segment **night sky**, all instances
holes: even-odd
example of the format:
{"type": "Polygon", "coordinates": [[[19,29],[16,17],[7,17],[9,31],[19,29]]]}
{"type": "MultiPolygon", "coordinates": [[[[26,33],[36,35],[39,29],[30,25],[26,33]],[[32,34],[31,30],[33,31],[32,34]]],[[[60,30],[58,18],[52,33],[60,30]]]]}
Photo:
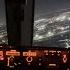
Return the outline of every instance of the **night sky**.
{"type": "Polygon", "coordinates": [[[67,10],[65,9],[70,9],[70,0],[35,0],[35,18],[37,19],[38,16],[46,15],[56,11],[57,12],[58,11],[67,10]]]}
{"type": "Polygon", "coordinates": [[[6,13],[5,8],[5,4],[4,0],[0,0],[0,24],[6,24],[6,20],[5,11],[6,13]]]}

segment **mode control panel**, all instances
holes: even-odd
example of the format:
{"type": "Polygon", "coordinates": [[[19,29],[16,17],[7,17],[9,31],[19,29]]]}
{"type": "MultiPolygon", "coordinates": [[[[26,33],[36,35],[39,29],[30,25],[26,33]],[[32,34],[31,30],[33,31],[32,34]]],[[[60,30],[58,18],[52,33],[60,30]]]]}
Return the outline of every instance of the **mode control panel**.
{"type": "Polygon", "coordinates": [[[17,70],[38,70],[36,69],[41,70],[39,69],[43,70],[41,69],[45,70],[48,69],[57,70],[64,69],[65,70],[69,70],[70,68],[70,51],[67,49],[61,50],[63,49],[57,50],[59,49],[46,49],[48,48],[44,49],[30,49],[20,50],[12,48],[8,49],[4,49],[0,48],[0,65],[1,67],[0,68],[3,70],[9,70],[7,69],[12,70],[10,69],[17,70]]]}

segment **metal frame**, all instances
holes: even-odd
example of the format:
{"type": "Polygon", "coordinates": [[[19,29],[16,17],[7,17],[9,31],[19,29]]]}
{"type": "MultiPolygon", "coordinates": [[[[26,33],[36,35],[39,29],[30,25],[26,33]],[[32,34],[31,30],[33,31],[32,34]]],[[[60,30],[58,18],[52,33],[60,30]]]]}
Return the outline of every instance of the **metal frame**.
{"type": "Polygon", "coordinates": [[[33,29],[34,15],[34,0],[27,0],[27,3],[24,9],[24,22],[21,23],[21,45],[24,46],[30,46],[31,47],[32,46],[33,36],[33,29]]]}
{"type": "Polygon", "coordinates": [[[24,4],[24,9],[23,7],[24,10],[21,11],[21,6],[20,5],[21,2],[25,0],[6,0],[5,0],[6,6],[6,11],[7,25],[8,40],[9,45],[20,46],[31,46],[32,44],[33,30],[33,25],[34,19],[33,21],[34,17],[33,19],[34,15],[33,17],[34,13],[34,8],[33,10],[34,6],[34,0],[26,0],[24,4]],[[25,11],[23,13],[22,11],[25,11]],[[15,3],[18,2],[17,4],[15,3]],[[22,13],[21,15],[21,12],[22,12],[22,13]],[[22,15],[23,14],[23,17],[22,15]]]}

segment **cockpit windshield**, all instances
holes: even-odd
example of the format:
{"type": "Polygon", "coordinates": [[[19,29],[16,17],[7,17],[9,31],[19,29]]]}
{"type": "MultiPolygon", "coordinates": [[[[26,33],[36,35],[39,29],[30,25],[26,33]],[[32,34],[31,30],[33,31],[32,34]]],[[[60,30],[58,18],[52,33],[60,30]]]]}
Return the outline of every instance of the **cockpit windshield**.
{"type": "Polygon", "coordinates": [[[6,20],[6,13],[5,4],[5,0],[0,0],[0,44],[8,44],[7,33],[6,20]]]}
{"type": "Polygon", "coordinates": [[[70,46],[70,0],[35,0],[35,6],[34,19],[34,23],[33,38],[33,45],[36,46],[40,46],[55,47],[60,47],[69,48],[70,46]]]}

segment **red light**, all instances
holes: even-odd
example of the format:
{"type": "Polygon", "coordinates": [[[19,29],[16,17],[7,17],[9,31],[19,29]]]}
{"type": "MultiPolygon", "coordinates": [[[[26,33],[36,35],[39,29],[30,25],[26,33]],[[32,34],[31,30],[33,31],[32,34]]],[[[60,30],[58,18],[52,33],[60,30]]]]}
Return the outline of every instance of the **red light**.
{"type": "Polygon", "coordinates": [[[4,60],[4,57],[0,57],[0,60],[4,60]]]}

